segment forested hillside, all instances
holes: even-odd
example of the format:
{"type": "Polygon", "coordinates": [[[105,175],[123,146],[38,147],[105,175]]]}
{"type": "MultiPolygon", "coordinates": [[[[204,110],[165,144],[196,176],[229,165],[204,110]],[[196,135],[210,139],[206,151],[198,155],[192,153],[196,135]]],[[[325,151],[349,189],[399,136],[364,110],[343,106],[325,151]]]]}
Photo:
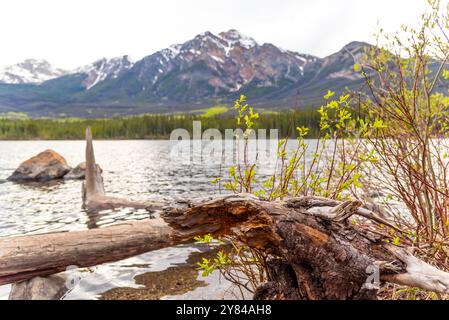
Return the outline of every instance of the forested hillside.
{"type": "MultiPolygon", "coordinates": [[[[174,129],[181,128],[192,131],[193,121],[201,121],[202,130],[213,128],[219,129],[224,134],[225,129],[235,128],[235,115],[227,114],[208,116],[188,114],[184,115],[145,115],[129,117],[96,119],[0,119],[0,139],[84,139],[84,128],[91,127],[97,139],[166,139],[174,129]]],[[[312,137],[317,131],[320,114],[315,110],[291,110],[286,112],[261,114],[256,129],[279,129],[279,137],[285,136],[290,133],[295,134],[296,130],[292,127],[292,123],[306,126],[312,128],[310,133],[312,137]]]]}

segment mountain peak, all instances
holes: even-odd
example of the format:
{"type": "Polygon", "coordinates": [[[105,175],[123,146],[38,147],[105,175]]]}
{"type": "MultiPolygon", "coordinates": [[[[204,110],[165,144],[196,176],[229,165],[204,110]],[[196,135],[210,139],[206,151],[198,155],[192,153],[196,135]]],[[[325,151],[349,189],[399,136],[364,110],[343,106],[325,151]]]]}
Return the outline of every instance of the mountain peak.
{"type": "Polygon", "coordinates": [[[116,57],[110,58],[103,58],[96,61],[92,63],[82,67],[75,70],[74,73],[82,73],[87,74],[87,76],[83,83],[87,90],[88,90],[106,79],[111,77],[116,78],[124,71],[130,69],[134,64],[131,60],[127,54],[123,56],[116,57]]]}
{"type": "Polygon", "coordinates": [[[257,42],[252,38],[241,33],[235,29],[230,29],[230,30],[223,32],[219,33],[219,37],[228,42],[228,43],[235,44],[237,43],[246,48],[250,48],[256,46],[257,42]]]}
{"type": "Polygon", "coordinates": [[[370,46],[370,44],[362,41],[351,41],[343,47],[340,51],[350,51],[350,52],[363,48],[370,46]]]}
{"type": "Polygon", "coordinates": [[[179,54],[182,47],[182,44],[173,44],[167,48],[160,51],[165,58],[167,60],[171,59],[175,57],[179,54]]]}
{"type": "Polygon", "coordinates": [[[230,30],[219,33],[220,37],[231,40],[238,40],[244,38],[248,38],[237,30],[235,29],[230,29],[230,30]]]}
{"type": "Polygon", "coordinates": [[[30,59],[26,59],[22,62],[18,63],[18,65],[27,65],[25,64],[32,65],[39,65],[50,66],[50,64],[47,60],[43,59],[38,59],[28,58],[30,59]]]}
{"type": "Polygon", "coordinates": [[[61,76],[67,73],[68,71],[56,68],[50,64],[47,60],[35,59],[25,59],[25,60],[16,64],[4,67],[0,69],[0,82],[7,83],[17,84],[28,83],[41,83],[48,80],[61,76]]]}

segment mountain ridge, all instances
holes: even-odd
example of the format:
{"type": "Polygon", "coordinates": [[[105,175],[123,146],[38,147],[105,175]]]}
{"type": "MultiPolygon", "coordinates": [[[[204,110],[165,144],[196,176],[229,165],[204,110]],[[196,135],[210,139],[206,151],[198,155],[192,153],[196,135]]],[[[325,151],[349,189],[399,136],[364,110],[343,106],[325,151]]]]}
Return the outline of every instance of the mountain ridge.
{"type": "Polygon", "coordinates": [[[64,73],[46,81],[30,83],[0,83],[0,112],[24,112],[32,116],[67,114],[75,116],[109,116],[117,114],[132,114],[148,112],[161,112],[188,111],[203,106],[220,103],[227,103],[242,93],[265,106],[276,109],[293,107],[299,93],[302,106],[312,106],[322,95],[321,90],[333,89],[340,92],[346,87],[352,87],[360,84],[361,76],[353,70],[354,60],[364,47],[370,45],[363,42],[351,42],[332,55],[322,58],[283,49],[269,43],[258,44],[254,39],[233,29],[215,35],[208,30],[181,44],[176,44],[134,61],[125,56],[108,59],[104,58],[82,67],[64,73]]]}

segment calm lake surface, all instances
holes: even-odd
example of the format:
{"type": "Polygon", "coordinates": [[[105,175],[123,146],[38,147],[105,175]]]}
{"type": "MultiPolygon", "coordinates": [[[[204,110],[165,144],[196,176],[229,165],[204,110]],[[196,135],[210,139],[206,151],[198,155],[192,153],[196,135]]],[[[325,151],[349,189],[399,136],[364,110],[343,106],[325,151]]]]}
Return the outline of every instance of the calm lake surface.
{"type": "MultiPolygon", "coordinates": [[[[91,214],[81,209],[81,181],[61,181],[44,184],[17,184],[5,181],[20,163],[46,149],[52,149],[64,156],[72,168],[84,160],[85,141],[0,141],[0,237],[60,231],[82,230],[102,227],[132,219],[144,219],[150,217],[147,211],[126,209],[91,214]]],[[[196,268],[196,262],[201,260],[202,256],[213,254],[212,249],[193,244],[174,247],[147,253],[128,259],[81,270],[82,280],[75,288],[66,295],[64,299],[112,299],[117,298],[178,299],[218,299],[239,297],[235,288],[215,274],[204,279],[196,268]]],[[[97,162],[102,166],[106,193],[135,200],[189,198],[209,195],[218,193],[218,187],[210,183],[221,171],[227,170],[220,165],[221,155],[215,155],[206,162],[187,164],[170,154],[170,142],[145,140],[133,141],[94,141],[97,162]]],[[[0,287],[0,299],[8,299],[10,285],[0,287]]],[[[273,172],[267,167],[264,176],[273,172]]]]}

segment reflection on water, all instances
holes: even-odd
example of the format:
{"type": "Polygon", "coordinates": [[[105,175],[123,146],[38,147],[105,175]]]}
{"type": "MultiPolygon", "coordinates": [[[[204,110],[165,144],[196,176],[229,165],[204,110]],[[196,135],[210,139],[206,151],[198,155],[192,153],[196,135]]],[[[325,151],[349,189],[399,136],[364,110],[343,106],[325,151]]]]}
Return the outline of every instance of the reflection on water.
{"type": "MultiPolygon", "coordinates": [[[[144,210],[123,209],[119,210],[109,210],[98,213],[88,213],[81,208],[81,181],[59,181],[42,184],[29,183],[25,184],[15,184],[5,180],[21,162],[46,149],[52,149],[64,156],[69,164],[73,167],[84,161],[85,141],[0,141],[0,236],[7,236],[48,232],[82,230],[102,227],[126,220],[149,218],[149,213],[144,210]]],[[[103,167],[105,188],[108,195],[128,198],[132,200],[171,199],[181,197],[195,197],[218,192],[216,187],[209,182],[226,169],[220,166],[221,155],[202,164],[185,164],[170,157],[170,141],[94,141],[97,162],[103,167]]],[[[192,292],[196,292],[200,283],[209,287],[217,285],[218,281],[211,283],[210,279],[196,280],[194,276],[197,272],[188,258],[189,254],[199,250],[191,246],[181,246],[152,252],[115,263],[107,264],[83,270],[89,277],[78,288],[67,295],[66,299],[96,299],[106,292],[102,297],[118,297],[117,292],[125,293],[137,298],[138,294],[122,287],[132,287],[141,288],[140,296],[159,297],[164,293],[169,296],[170,286],[177,287],[169,281],[174,281],[176,272],[183,272],[185,277],[176,294],[180,297],[190,297],[184,291],[191,285],[192,292]],[[158,289],[151,289],[150,282],[157,281],[162,286],[158,289]],[[134,275],[151,272],[151,275],[140,275],[134,281],[134,275]]],[[[0,298],[7,298],[10,286],[2,286],[0,290],[0,298]]],[[[263,174],[272,174],[271,170],[263,174]]],[[[197,298],[204,294],[200,292],[197,298]]]]}
{"type": "MultiPolygon", "coordinates": [[[[224,299],[241,298],[240,292],[235,285],[228,282],[219,276],[219,272],[214,272],[211,276],[202,277],[198,271],[196,263],[204,257],[211,258],[216,254],[217,249],[202,245],[180,245],[178,246],[145,253],[128,259],[78,270],[81,274],[81,280],[78,285],[66,294],[64,298],[68,300],[81,299],[130,299],[134,300],[147,299],[224,299]]],[[[244,297],[249,298],[250,294],[244,297]]]]}
{"type": "Polygon", "coordinates": [[[203,258],[213,259],[218,250],[207,250],[203,252],[192,252],[188,257],[187,261],[171,266],[166,269],[161,271],[149,272],[137,275],[134,279],[136,284],[141,286],[137,288],[125,287],[120,287],[114,288],[103,293],[100,299],[106,300],[125,299],[138,300],[159,299],[164,296],[171,295],[177,295],[186,293],[198,287],[206,287],[206,281],[198,279],[198,272],[196,263],[203,258]]]}
{"type": "Polygon", "coordinates": [[[87,217],[86,223],[87,229],[93,229],[98,228],[109,225],[119,222],[129,220],[137,220],[150,218],[154,217],[150,212],[144,209],[139,209],[123,208],[121,209],[107,210],[96,212],[86,211],[85,213],[87,217]]]}

